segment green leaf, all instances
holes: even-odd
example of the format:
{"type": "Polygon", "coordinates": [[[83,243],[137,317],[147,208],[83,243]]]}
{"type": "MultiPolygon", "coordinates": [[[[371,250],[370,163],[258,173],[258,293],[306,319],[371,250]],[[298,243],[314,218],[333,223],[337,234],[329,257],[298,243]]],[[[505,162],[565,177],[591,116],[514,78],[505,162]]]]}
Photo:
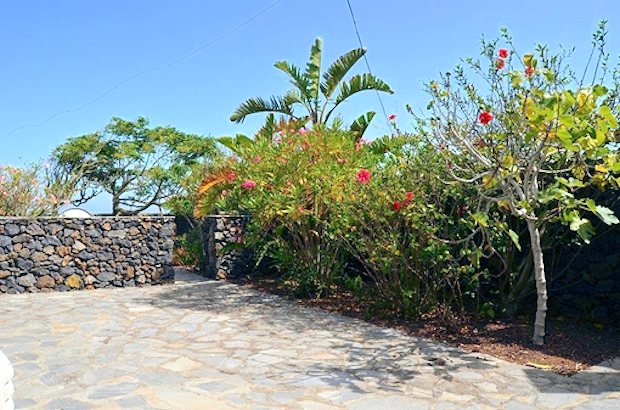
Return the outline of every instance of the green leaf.
{"type": "Polygon", "coordinates": [[[510,238],[513,242],[519,251],[521,251],[522,250],[519,242],[519,238],[518,234],[511,229],[509,229],[508,232],[508,234],[510,238]]]}
{"type": "Polygon", "coordinates": [[[322,52],[322,38],[317,38],[314,44],[311,48],[310,57],[309,61],[307,65],[305,76],[309,81],[309,88],[312,98],[317,102],[319,98],[320,79],[320,75],[322,52]]]}
{"type": "Polygon", "coordinates": [[[607,225],[612,225],[617,224],[620,222],[611,209],[598,205],[597,205],[594,213],[599,219],[607,225]]]}
{"type": "Polygon", "coordinates": [[[230,120],[237,123],[242,123],[247,115],[263,112],[275,112],[284,114],[290,116],[294,116],[292,107],[289,100],[283,97],[272,96],[269,101],[260,97],[254,98],[250,98],[240,105],[231,116],[230,120]]]}
{"type": "Polygon", "coordinates": [[[332,63],[323,76],[323,81],[321,85],[321,90],[326,98],[330,98],[342,80],[353,66],[366,52],[366,49],[358,48],[352,50],[338,58],[337,60],[332,63]]]}
{"type": "Polygon", "coordinates": [[[350,128],[352,132],[356,133],[356,139],[360,139],[365,132],[376,113],[374,111],[370,111],[365,114],[357,118],[352,124],[350,128]]]}
{"type": "Polygon", "coordinates": [[[475,212],[477,213],[471,213],[471,217],[473,218],[475,222],[483,227],[488,227],[488,215],[475,212]]]}

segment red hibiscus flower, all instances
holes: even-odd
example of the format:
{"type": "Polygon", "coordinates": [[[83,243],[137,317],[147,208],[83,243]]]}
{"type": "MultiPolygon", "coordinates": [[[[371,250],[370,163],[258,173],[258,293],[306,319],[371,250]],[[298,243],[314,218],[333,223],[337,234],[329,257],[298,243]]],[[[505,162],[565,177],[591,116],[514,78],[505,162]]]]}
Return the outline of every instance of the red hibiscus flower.
{"type": "Polygon", "coordinates": [[[391,121],[395,121],[396,119],[396,114],[391,114],[389,115],[388,116],[388,120],[391,121]]]}
{"type": "Polygon", "coordinates": [[[480,113],[478,118],[481,124],[486,125],[490,123],[493,119],[494,118],[492,114],[486,111],[484,111],[480,113]]]}
{"type": "Polygon", "coordinates": [[[252,180],[244,180],[244,181],[241,185],[241,187],[247,190],[250,190],[256,187],[256,182],[252,180]]]}
{"type": "Polygon", "coordinates": [[[500,58],[507,58],[509,55],[509,51],[507,49],[503,48],[501,49],[499,49],[498,54],[500,58]]]}
{"type": "Polygon", "coordinates": [[[497,59],[496,62],[496,69],[499,70],[503,69],[505,66],[505,61],[502,59],[497,59]]]}
{"type": "Polygon", "coordinates": [[[392,205],[392,209],[395,211],[399,211],[400,210],[402,206],[401,202],[397,201],[394,201],[392,205]]]}
{"type": "Polygon", "coordinates": [[[406,205],[408,204],[413,200],[414,196],[413,192],[410,191],[405,193],[405,199],[403,202],[404,205],[406,205]]]}
{"type": "Polygon", "coordinates": [[[356,175],[356,178],[359,183],[365,184],[369,183],[371,179],[371,175],[370,171],[364,168],[361,168],[356,175]]]}
{"type": "Polygon", "coordinates": [[[525,73],[526,77],[529,77],[534,74],[535,70],[532,66],[527,66],[525,70],[525,73]]]}

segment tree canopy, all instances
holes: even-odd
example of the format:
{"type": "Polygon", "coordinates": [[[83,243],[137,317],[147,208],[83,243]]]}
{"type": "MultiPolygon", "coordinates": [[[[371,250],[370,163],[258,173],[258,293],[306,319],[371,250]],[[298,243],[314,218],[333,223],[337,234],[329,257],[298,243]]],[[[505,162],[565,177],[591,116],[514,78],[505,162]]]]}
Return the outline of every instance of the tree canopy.
{"type": "Polygon", "coordinates": [[[188,176],[192,167],[197,164],[210,162],[219,153],[215,143],[211,138],[182,132],[173,127],[149,127],[149,121],[141,116],[132,122],[115,117],[100,131],[72,138],[54,150],[54,155],[59,165],[70,172],[79,170],[81,175],[77,186],[79,193],[73,204],[79,205],[102,193],[108,193],[112,198],[112,214],[117,215],[133,215],[144,211],[153,206],[161,208],[165,205],[167,200],[180,192],[182,180],[188,176]]]}

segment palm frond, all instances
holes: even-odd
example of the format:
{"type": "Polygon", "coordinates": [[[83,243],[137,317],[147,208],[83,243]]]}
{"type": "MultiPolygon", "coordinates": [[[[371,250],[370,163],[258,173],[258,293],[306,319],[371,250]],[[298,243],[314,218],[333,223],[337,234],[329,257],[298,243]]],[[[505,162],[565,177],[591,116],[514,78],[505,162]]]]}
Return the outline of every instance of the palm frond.
{"type": "Polygon", "coordinates": [[[237,123],[242,123],[246,116],[257,113],[264,112],[268,112],[281,113],[286,115],[293,116],[293,110],[291,104],[283,97],[273,96],[268,100],[259,97],[255,98],[250,98],[240,105],[231,116],[230,120],[237,123]]]}
{"type": "Polygon", "coordinates": [[[332,63],[323,76],[323,81],[321,85],[321,91],[328,100],[349,71],[358,60],[363,57],[366,52],[366,50],[362,48],[358,48],[350,51],[340,57],[332,63]]]}
{"type": "Polygon", "coordinates": [[[363,135],[372,120],[377,113],[373,111],[370,111],[362,115],[355,120],[352,124],[350,128],[355,135],[356,141],[360,139],[363,135]]]}
{"type": "Polygon", "coordinates": [[[300,95],[305,101],[309,101],[312,95],[311,88],[310,79],[296,66],[285,61],[279,61],[274,64],[274,66],[288,75],[292,84],[299,90],[300,95]]]}
{"type": "Polygon", "coordinates": [[[356,93],[367,90],[375,90],[392,94],[393,92],[389,86],[383,81],[368,73],[353,76],[349,81],[341,84],[339,93],[334,102],[334,106],[330,110],[325,117],[326,122],[339,104],[356,93]]]}
{"type": "Polygon", "coordinates": [[[309,90],[311,94],[312,98],[315,102],[319,99],[320,80],[320,76],[322,53],[322,38],[317,38],[313,46],[311,47],[310,58],[307,64],[305,76],[309,81],[309,90]]]}
{"type": "Polygon", "coordinates": [[[194,215],[197,219],[205,216],[210,213],[213,206],[215,196],[213,190],[219,185],[225,182],[230,171],[230,168],[220,168],[217,172],[209,174],[206,176],[198,187],[196,207],[194,209],[194,215]]]}

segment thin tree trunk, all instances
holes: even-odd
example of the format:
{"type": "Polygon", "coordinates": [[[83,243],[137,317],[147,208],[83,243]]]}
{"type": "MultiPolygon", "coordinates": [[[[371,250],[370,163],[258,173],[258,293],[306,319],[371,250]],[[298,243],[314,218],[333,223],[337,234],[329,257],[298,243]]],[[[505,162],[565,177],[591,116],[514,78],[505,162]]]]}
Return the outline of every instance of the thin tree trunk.
{"type": "Polygon", "coordinates": [[[532,340],[534,345],[543,345],[544,343],[547,306],[547,295],[546,280],[543,256],[540,239],[540,233],[535,224],[535,220],[528,219],[527,224],[530,236],[534,268],[534,275],[536,284],[537,296],[537,305],[533,336],[532,340]]]}

